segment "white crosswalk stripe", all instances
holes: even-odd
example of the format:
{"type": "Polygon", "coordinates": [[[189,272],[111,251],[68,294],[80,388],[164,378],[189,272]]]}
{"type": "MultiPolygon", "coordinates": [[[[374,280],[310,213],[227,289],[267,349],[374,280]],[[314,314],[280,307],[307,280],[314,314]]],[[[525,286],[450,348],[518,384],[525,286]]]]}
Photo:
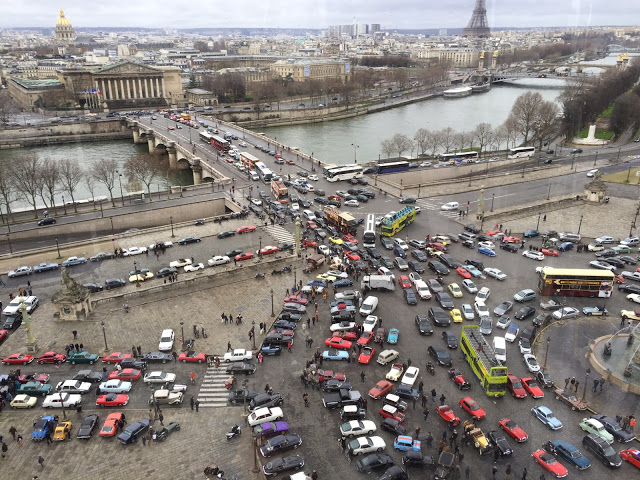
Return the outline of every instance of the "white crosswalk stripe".
{"type": "Polygon", "coordinates": [[[224,407],[228,406],[228,398],[229,390],[227,390],[224,384],[229,377],[224,367],[217,369],[212,366],[206,370],[197,398],[200,403],[199,407],[224,407]]]}
{"type": "Polygon", "coordinates": [[[436,204],[436,203],[424,200],[418,200],[416,203],[420,205],[420,207],[426,210],[430,210],[437,211],[441,215],[446,216],[451,218],[455,218],[459,217],[458,211],[444,211],[440,210],[441,204],[436,204]]]}
{"type": "MultiPolygon", "coordinates": [[[[279,243],[289,242],[294,243],[294,236],[288,231],[280,225],[269,225],[261,228],[274,238],[279,243]]],[[[265,245],[264,241],[262,245],[265,245]]]]}

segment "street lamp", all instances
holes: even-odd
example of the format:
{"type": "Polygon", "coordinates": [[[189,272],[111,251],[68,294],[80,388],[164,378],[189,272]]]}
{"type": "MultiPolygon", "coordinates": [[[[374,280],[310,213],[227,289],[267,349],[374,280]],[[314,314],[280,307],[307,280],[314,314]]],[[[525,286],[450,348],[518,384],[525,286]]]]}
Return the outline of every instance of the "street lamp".
{"type": "Polygon", "coordinates": [[[109,351],[107,342],[105,326],[105,322],[103,321],[101,321],[102,331],[103,329],[103,334],[105,345],[105,351],[107,352],[109,351]]]}
{"type": "Polygon", "coordinates": [[[57,235],[55,238],[56,242],[57,251],[58,253],[58,257],[57,257],[58,259],[62,258],[60,252],[59,244],[57,235]]]}
{"type": "Polygon", "coordinates": [[[586,397],[586,390],[589,376],[591,372],[591,368],[587,368],[585,374],[585,381],[583,389],[583,392],[581,401],[584,402],[584,401],[586,397]]]}
{"type": "Polygon", "coordinates": [[[547,200],[550,200],[551,182],[549,185],[548,191],[547,200]]]}
{"type": "Polygon", "coordinates": [[[596,151],[595,154],[594,162],[593,166],[596,166],[597,157],[598,155],[598,151],[596,151]]]}
{"type": "Polygon", "coordinates": [[[539,214],[537,215],[538,219],[537,221],[536,232],[539,228],[539,226],[541,214],[539,214]]]}
{"type": "Polygon", "coordinates": [[[118,173],[118,176],[121,193],[122,206],[124,207],[124,199],[122,185],[121,181],[122,175],[123,174],[119,173],[116,169],[116,173],[118,173]]]}
{"type": "Polygon", "coordinates": [[[543,366],[543,370],[547,368],[547,362],[548,354],[551,338],[549,337],[547,337],[546,349],[544,362],[543,366]]]}
{"type": "Polygon", "coordinates": [[[173,238],[175,237],[174,232],[172,217],[171,215],[170,217],[171,230],[172,234],[171,232],[171,237],[173,238]]]}
{"type": "Polygon", "coordinates": [[[255,352],[256,348],[255,329],[255,320],[252,320],[252,328],[251,328],[253,344],[253,349],[255,352]]]}
{"type": "Polygon", "coordinates": [[[64,195],[62,195],[62,199],[63,207],[65,215],[67,215],[66,204],[64,199],[64,195]]]}
{"type": "Polygon", "coordinates": [[[137,263],[134,259],[134,271],[136,278],[136,287],[140,287],[140,279],[138,273],[137,263]]]}
{"type": "Polygon", "coordinates": [[[182,341],[184,346],[186,342],[186,340],[185,342],[184,331],[184,322],[182,321],[180,322],[181,330],[181,335],[182,341]]]}
{"type": "Polygon", "coordinates": [[[583,214],[582,216],[581,214],[580,221],[577,233],[578,235],[580,232],[581,226],[583,218],[583,214]]]}
{"type": "Polygon", "coordinates": [[[275,317],[274,308],[274,290],[272,289],[270,290],[271,300],[271,308],[272,312],[271,313],[271,317],[275,317]]]}
{"type": "Polygon", "coordinates": [[[259,248],[261,251],[262,247],[262,236],[259,236],[259,248]]]}
{"type": "Polygon", "coordinates": [[[258,464],[257,450],[258,448],[258,438],[254,436],[253,441],[253,447],[254,465],[252,471],[254,473],[259,473],[260,471],[258,464]]]}
{"type": "Polygon", "coordinates": [[[493,193],[492,195],[492,199],[491,210],[489,211],[493,212],[494,211],[494,207],[495,193],[493,193]]]}
{"type": "Polygon", "coordinates": [[[350,145],[354,147],[354,163],[357,163],[357,148],[359,148],[359,145],[353,144],[353,143],[350,145]]]}
{"type": "Polygon", "coordinates": [[[290,264],[290,268],[292,268],[294,273],[294,288],[296,288],[297,282],[297,268],[295,269],[293,269],[293,265],[290,264]]]}

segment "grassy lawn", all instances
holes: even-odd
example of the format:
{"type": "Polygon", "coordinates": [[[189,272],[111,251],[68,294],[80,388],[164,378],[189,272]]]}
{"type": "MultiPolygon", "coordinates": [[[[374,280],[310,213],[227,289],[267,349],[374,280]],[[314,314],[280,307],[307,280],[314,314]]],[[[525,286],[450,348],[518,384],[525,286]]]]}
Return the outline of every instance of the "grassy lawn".
{"type": "Polygon", "coordinates": [[[598,116],[601,117],[606,118],[610,118],[612,114],[614,107],[614,103],[612,103],[598,116]]]}
{"type": "Polygon", "coordinates": [[[630,172],[626,170],[620,172],[604,175],[602,178],[603,181],[615,183],[628,183],[634,185],[639,185],[640,177],[636,176],[636,174],[640,169],[640,168],[632,168],[630,172]],[[630,180],[627,182],[627,178],[630,180]]]}
{"type": "MultiPolygon", "coordinates": [[[[614,137],[614,132],[609,130],[604,130],[596,129],[595,136],[596,139],[605,140],[609,140],[614,137]]],[[[576,137],[581,138],[587,138],[589,129],[589,126],[586,126],[585,128],[577,133],[576,137]]]]}

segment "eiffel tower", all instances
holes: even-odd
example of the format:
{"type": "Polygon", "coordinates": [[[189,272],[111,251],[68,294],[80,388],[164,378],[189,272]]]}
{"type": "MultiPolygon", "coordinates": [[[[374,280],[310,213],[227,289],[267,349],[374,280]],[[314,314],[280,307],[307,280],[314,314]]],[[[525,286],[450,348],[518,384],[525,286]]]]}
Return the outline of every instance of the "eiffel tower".
{"type": "Polygon", "coordinates": [[[485,0],[476,0],[476,4],[471,18],[467,26],[463,31],[462,36],[467,37],[475,37],[488,38],[490,33],[486,13],[485,0]]]}

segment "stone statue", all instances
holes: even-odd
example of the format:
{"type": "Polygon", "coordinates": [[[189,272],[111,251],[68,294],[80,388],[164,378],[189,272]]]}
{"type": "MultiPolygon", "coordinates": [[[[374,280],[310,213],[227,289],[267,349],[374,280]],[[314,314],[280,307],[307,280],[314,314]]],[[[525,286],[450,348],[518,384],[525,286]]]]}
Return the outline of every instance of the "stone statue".
{"type": "Polygon", "coordinates": [[[61,272],[61,289],[52,296],[52,302],[55,308],[54,319],[68,321],[85,320],[93,308],[89,299],[90,295],[90,291],[74,280],[67,271],[66,267],[62,267],[61,272]]]}

